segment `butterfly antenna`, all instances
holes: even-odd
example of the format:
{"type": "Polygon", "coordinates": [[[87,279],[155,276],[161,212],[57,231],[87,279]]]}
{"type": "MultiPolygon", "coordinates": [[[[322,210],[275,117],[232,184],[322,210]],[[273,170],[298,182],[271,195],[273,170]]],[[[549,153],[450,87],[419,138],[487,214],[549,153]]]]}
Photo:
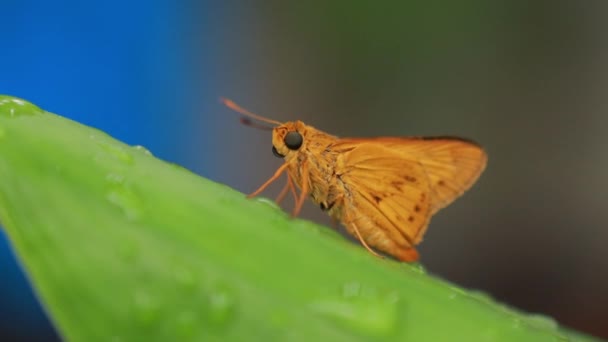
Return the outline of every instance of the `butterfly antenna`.
{"type": "MultiPolygon", "coordinates": [[[[259,115],[253,113],[241,107],[231,100],[226,98],[220,98],[220,100],[224,105],[233,110],[241,114],[252,118],[259,121],[271,124],[275,126],[278,126],[282,124],[281,122],[269,119],[259,115]]],[[[242,120],[243,124],[249,125],[249,123],[242,120]]],[[[252,126],[256,127],[253,124],[252,126]]]]}
{"type": "Polygon", "coordinates": [[[240,120],[241,124],[257,129],[267,131],[271,131],[273,130],[273,126],[268,126],[261,124],[259,124],[253,121],[249,118],[245,117],[241,117],[240,120]]]}

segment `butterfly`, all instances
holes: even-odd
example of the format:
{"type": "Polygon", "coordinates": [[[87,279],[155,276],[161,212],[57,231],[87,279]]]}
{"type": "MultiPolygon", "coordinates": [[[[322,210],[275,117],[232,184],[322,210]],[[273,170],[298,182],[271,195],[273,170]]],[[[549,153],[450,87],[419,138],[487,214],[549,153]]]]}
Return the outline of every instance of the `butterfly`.
{"type": "Polygon", "coordinates": [[[247,117],[242,119],[243,123],[254,127],[272,130],[272,153],[285,161],[269,179],[248,197],[257,196],[283,174],[287,173],[287,182],[277,198],[279,204],[290,190],[295,200],[294,217],[298,215],[307,196],[335,220],[342,223],[349,234],[356,237],[365,248],[377,257],[381,252],[401,261],[412,262],[420,258],[415,246],[422,241],[432,216],[455,200],[473,185],[485,168],[487,161],[487,155],[481,146],[470,140],[451,136],[413,137],[337,138],[300,121],[282,122],[269,119],[250,112],[228,99],[221,99],[225,105],[247,117]],[[255,124],[251,119],[269,124],[273,127],[255,124]]]}

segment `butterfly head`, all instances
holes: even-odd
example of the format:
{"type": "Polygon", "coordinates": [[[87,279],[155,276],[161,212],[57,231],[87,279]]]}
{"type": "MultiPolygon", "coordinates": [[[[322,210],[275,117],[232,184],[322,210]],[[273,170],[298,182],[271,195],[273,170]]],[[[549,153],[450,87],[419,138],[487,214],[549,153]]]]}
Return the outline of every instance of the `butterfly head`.
{"type": "Polygon", "coordinates": [[[272,130],[272,151],[274,155],[287,161],[291,160],[296,157],[298,151],[304,148],[306,144],[306,139],[307,131],[314,129],[306,125],[300,121],[287,122],[283,123],[253,113],[239,106],[229,99],[221,98],[221,102],[228,107],[245,116],[240,119],[242,123],[248,126],[264,130],[272,130]],[[272,125],[269,126],[264,124],[272,125]]]}
{"type": "Polygon", "coordinates": [[[300,121],[295,121],[293,122],[287,122],[273,128],[272,137],[272,151],[275,156],[287,160],[294,158],[299,150],[300,150],[306,145],[306,125],[300,121]]]}

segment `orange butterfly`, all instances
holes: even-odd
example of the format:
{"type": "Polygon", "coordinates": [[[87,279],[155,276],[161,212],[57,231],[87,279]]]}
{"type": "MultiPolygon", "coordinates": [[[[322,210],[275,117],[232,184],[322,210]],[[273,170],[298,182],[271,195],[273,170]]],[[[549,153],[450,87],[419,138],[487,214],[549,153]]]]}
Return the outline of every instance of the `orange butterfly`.
{"type": "MultiPolygon", "coordinates": [[[[273,176],[248,197],[256,196],[287,171],[287,183],[276,200],[278,204],[290,189],[296,201],[293,216],[297,216],[307,195],[334,219],[340,221],[351,235],[356,236],[364,247],[373,254],[379,256],[374,249],[388,254],[401,261],[417,261],[418,255],[415,246],[421,242],[432,215],[449,204],[471,187],[485,168],[487,157],[483,149],[472,141],[454,137],[416,137],[340,138],[325,133],[299,121],[282,123],[259,116],[240,107],[230,100],[221,99],[226,106],[246,116],[272,125],[272,150],[274,155],[284,159],[284,163],[273,176]],[[295,185],[300,189],[300,195],[296,194],[295,185]]],[[[246,124],[260,128],[249,120],[243,119],[246,124]]]]}

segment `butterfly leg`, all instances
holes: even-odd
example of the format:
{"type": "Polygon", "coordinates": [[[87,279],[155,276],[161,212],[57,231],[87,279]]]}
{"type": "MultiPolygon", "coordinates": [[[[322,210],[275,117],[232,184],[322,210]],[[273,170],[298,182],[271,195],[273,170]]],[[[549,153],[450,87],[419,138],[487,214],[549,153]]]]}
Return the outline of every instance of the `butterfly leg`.
{"type": "Polygon", "coordinates": [[[376,256],[377,257],[382,258],[384,257],[379,254],[369,246],[367,244],[360,233],[355,223],[353,222],[349,223],[352,227],[362,245],[372,254],[376,256]]]}
{"type": "Polygon", "coordinates": [[[300,212],[309,190],[308,177],[308,173],[306,161],[301,163],[301,190],[299,198],[296,200],[295,207],[292,214],[292,217],[296,217],[300,212]]]}
{"type": "MultiPolygon", "coordinates": [[[[415,248],[411,247],[406,247],[400,246],[394,243],[391,243],[383,247],[382,251],[390,255],[394,258],[400,261],[407,262],[412,262],[417,261],[419,257],[418,253],[415,248]]],[[[355,222],[358,219],[351,217],[349,221],[345,225],[349,228],[350,232],[356,236],[361,243],[369,252],[378,257],[382,258],[384,257],[369,246],[363,237],[358,227],[355,222]]]]}
{"type": "Polygon", "coordinates": [[[290,184],[286,183],[283,188],[279,194],[275,199],[275,202],[278,204],[280,204],[285,197],[285,196],[289,190],[289,185],[290,184]]]}
{"type": "Polygon", "coordinates": [[[278,168],[274,175],[255,191],[246,197],[251,198],[256,196],[260,193],[265,189],[273,182],[278,178],[279,178],[281,174],[285,171],[289,164],[285,163],[285,164],[278,168]]]}
{"type": "Polygon", "coordinates": [[[288,191],[291,190],[291,192],[294,198],[294,201],[297,201],[297,196],[294,184],[288,173],[287,176],[287,182],[284,187],[274,201],[278,204],[283,201],[288,191]]]}
{"type": "MultiPolygon", "coordinates": [[[[390,254],[400,261],[407,262],[413,262],[419,260],[419,255],[416,249],[411,247],[409,248],[399,248],[394,252],[388,253],[390,254]]],[[[362,245],[370,252],[374,255],[378,257],[383,258],[382,256],[369,247],[365,241],[362,237],[355,223],[351,223],[352,227],[362,245]]]]}

